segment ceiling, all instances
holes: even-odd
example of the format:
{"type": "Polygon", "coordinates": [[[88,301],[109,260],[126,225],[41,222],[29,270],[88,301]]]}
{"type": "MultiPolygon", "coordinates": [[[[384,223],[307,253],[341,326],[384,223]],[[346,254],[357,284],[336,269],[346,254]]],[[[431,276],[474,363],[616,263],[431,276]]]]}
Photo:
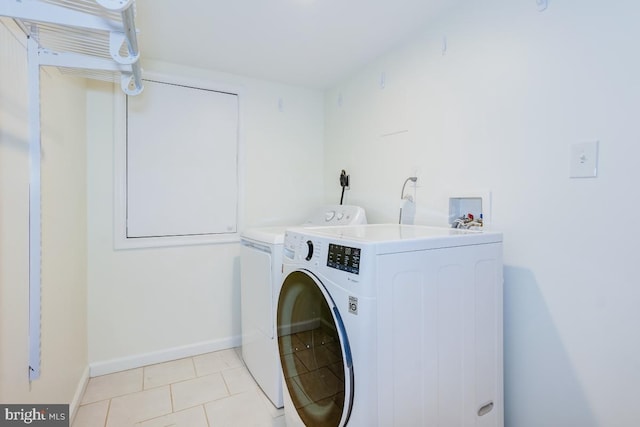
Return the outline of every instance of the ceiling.
{"type": "Polygon", "coordinates": [[[136,24],[140,31],[139,40],[143,66],[145,58],[158,60],[313,88],[322,89],[331,87],[421,29],[446,6],[452,4],[452,0],[164,0],[136,0],[137,13],[136,24]]]}

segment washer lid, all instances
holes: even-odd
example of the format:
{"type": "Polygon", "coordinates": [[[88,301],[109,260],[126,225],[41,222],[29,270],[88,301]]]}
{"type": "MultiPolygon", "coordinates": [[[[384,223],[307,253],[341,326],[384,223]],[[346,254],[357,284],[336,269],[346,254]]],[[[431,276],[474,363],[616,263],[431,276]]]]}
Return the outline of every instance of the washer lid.
{"type": "Polygon", "coordinates": [[[289,230],[303,235],[304,239],[308,237],[320,237],[338,244],[346,244],[365,245],[371,247],[375,253],[379,254],[422,250],[502,242],[502,233],[494,232],[415,225],[383,224],[370,224],[335,227],[322,227],[290,228],[289,230]]]}
{"type": "Polygon", "coordinates": [[[251,240],[262,243],[269,244],[283,244],[285,231],[289,226],[274,226],[272,227],[268,227],[250,228],[245,230],[241,235],[241,240],[251,240]]]}

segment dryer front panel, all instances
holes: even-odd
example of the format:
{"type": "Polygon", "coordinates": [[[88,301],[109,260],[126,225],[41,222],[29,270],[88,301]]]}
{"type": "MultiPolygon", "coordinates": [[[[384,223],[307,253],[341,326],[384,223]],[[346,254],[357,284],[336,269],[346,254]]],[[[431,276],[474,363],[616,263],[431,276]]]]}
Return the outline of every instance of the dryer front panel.
{"type": "Polygon", "coordinates": [[[285,402],[285,411],[296,411],[301,421],[308,427],[319,426],[344,426],[349,419],[353,401],[353,368],[350,347],[341,316],[325,287],[312,273],[304,270],[292,271],[284,280],[279,299],[277,315],[278,342],[283,375],[293,408],[287,408],[285,402]]]}

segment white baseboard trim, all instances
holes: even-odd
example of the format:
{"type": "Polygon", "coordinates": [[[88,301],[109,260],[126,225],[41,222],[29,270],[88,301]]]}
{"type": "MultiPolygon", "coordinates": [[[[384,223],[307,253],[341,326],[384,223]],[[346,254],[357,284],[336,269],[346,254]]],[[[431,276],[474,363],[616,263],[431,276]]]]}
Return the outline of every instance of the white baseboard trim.
{"type": "Polygon", "coordinates": [[[90,376],[90,367],[86,366],[79,381],[75,392],[72,400],[70,403],[69,410],[70,426],[75,418],[75,417],[88,383],[90,376]]]}
{"type": "Polygon", "coordinates": [[[165,349],[153,352],[135,355],[109,360],[90,363],[90,377],[94,377],[98,376],[140,367],[179,359],[216,351],[237,347],[241,345],[241,335],[228,338],[208,341],[165,349]]]}

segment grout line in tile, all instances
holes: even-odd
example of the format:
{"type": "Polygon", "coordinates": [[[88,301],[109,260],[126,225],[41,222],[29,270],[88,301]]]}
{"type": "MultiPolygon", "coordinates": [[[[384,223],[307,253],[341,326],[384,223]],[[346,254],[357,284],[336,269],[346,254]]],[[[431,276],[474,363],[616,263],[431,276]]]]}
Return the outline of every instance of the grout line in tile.
{"type": "Polygon", "coordinates": [[[169,384],[169,388],[171,403],[172,413],[175,412],[174,398],[173,389],[172,390],[173,383],[171,384],[169,384]]]}
{"type": "MultiPolygon", "coordinates": [[[[203,406],[203,409],[205,409],[205,413],[206,415],[206,410],[205,405],[215,402],[220,401],[234,396],[236,396],[229,393],[225,396],[222,396],[215,399],[206,401],[202,403],[198,404],[194,406],[191,406],[180,409],[178,412],[189,410],[195,408],[199,406],[203,406]]],[[[225,382],[225,386],[226,388],[226,384],[225,382]]],[[[174,413],[176,412],[171,412],[174,413]]]]}
{"type": "Polygon", "coordinates": [[[106,400],[110,400],[114,398],[117,398],[126,396],[131,394],[136,393],[144,390],[137,390],[139,391],[127,392],[129,393],[120,394],[108,397],[108,398],[101,399],[96,401],[92,401],[80,404],[82,405],[80,406],[85,406],[91,404],[99,402],[106,400]]]}
{"type": "Polygon", "coordinates": [[[218,374],[221,376],[222,376],[221,372],[214,372],[206,375],[198,376],[197,376],[193,378],[189,378],[176,381],[172,383],[170,383],[170,385],[174,385],[190,381],[197,380],[197,379],[212,376],[218,374]]]}
{"type": "MultiPolygon", "coordinates": [[[[136,424],[144,423],[148,421],[154,420],[176,414],[178,412],[186,411],[195,408],[195,407],[183,409],[177,412],[173,410],[173,404],[172,406],[172,410],[170,413],[157,415],[150,418],[137,421],[136,420],[136,424]]],[[[166,427],[172,426],[175,426],[175,424],[171,424],[166,427]]]]}
{"type": "Polygon", "coordinates": [[[225,385],[225,387],[227,391],[228,396],[232,396],[231,392],[224,375],[222,375],[222,371],[221,370],[220,375],[225,385]]]}
{"type": "Polygon", "coordinates": [[[104,420],[103,427],[106,427],[108,423],[108,421],[110,410],[111,405],[112,401],[110,398],[108,401],[108,405],[106,415],[104,420]]]}
{"type": "MultiPolygon", "coordinates": [[[[153,390],[164,387],[168,385],[170,385],[174,383],[170,383],[168,384],[164,384],[156,385],[156,386],[145,389],[141,390],[143,391],[146,391],[153,390]]],[[[131,394],[133,393],[128,393],[131,394]]]]}
{"type": "Polygon", "coordinates": [[[146,368],[148,365],[142,367],[142,389],[144,392],[145,388],[145,374],[146,368]]]}
{"type": "MultiPolygon", "coordinates": [[[[229,395],[219,397],[215,399],[206,401],[202,403],[198,404],[194,406],[190,406],[183,408],[176,412],[179,412],[195,408],[199,406],[203,406],[210,403],[219,401],[233,396],[235,395],[227,394],[229,395]]],[[[206,409],[205,412],[206,414],[206,409]]]]}
{"type": "Polygon", "coordinates": [[[193,369],[194,375],[195,373],[195,378],[199,378],[201,376],[198,373],[198,371],[195,364],[194,356],[190,357],[193,369]]]}
{"type": "Polygon", "coordinates": [[[206,410],[205,404],[202,404],[203,409],[205,414],[205,417],[207,424],[208,427],[211,427],[211,422],[210,422],[208,414],[206,410]]]}

